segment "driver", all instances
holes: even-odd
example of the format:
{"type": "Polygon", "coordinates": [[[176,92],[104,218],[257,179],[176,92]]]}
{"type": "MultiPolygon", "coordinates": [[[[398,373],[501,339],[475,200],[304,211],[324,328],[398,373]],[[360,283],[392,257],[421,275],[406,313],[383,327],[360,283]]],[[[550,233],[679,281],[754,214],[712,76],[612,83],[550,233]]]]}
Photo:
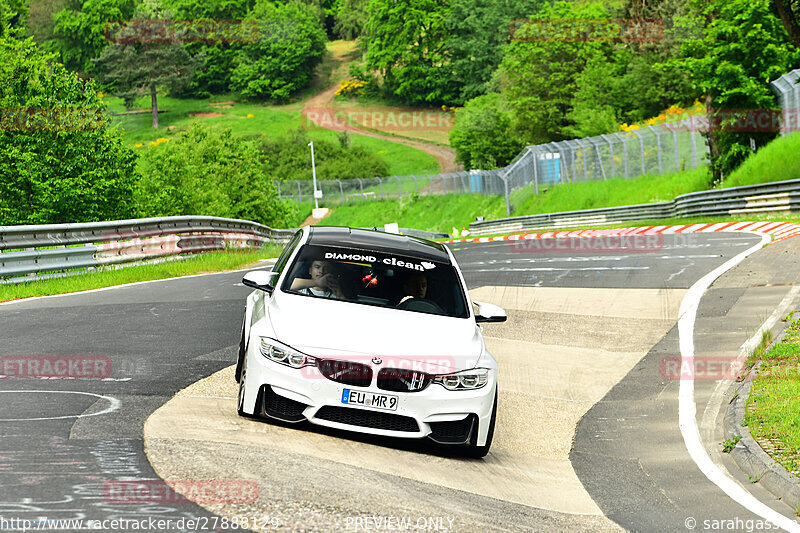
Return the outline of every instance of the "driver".
{"type": "Polygon", "coordinates": [[[327,261],[314,260],[309,268],[310,279],[304,278],[296,278],[292,281],[291,290],[296,291],[302,294],[331,298],[346,299],[341,286],[339,278],[333,271],[331,263],[327,261]]]}
{"type": "Polygon", "coordinates": [[[406,301],[413,298],[422,299],[426,297],[428,284],[426,276],[421,273],[414,273],[405,282],[403,286],[405,296],[400,300],[399,305],[406,301]]]}

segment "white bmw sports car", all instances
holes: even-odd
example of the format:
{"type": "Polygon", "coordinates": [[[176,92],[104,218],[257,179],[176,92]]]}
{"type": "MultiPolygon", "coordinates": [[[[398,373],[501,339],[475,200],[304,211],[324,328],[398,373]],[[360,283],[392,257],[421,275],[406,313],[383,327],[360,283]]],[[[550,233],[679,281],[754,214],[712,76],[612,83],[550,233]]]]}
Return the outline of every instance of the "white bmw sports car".
{"type": "Polygon", "coordinates": [[[334,428],[389,437],[428,438],[440,444],[457,447],[462,455],[481,457],[487,454],[492,440],[497,408],[497,363],[486,349],[480,323],[505,321],[505,311],[497,306],[470,301],[465,282],[452,254],[444,245],[416,238],[373,231],[336,227],[307,227],[297,232],[286,246],[271,272],[257,271],[246,273],[242,283],[255,289],[247,298],[236,371],[239,415],[294,423],[307,422],[334,428]]]}

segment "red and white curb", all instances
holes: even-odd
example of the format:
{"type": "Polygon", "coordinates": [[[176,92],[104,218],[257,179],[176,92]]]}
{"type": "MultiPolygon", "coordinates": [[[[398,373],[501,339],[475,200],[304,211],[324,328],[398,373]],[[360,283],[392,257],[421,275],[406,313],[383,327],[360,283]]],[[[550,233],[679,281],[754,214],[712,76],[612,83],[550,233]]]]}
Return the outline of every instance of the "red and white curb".
{"type": "Polygon", "coordinates": [[[772,235],[772,243],[800,234],[800,224],[785,222],[772,222],[751,222],[717,223],[659,226],[650,226],[608,229],[566,231],[556,232],[521,234],[491,237],[481,237],[449,240],[444,243],[481,243],[503,241],[512,241],[538,239],[582,238],[617,236],[680,234],[715,232],[749,232],[772,235]]]}

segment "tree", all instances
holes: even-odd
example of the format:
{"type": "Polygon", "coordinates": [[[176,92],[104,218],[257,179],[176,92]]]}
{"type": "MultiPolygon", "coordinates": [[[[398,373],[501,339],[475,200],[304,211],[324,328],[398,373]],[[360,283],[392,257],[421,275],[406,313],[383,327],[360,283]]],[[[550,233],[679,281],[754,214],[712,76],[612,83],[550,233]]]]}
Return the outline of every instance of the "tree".
{"type": "Polygon", "coordinates": [[[446,20],[448,8],[448,0],[372,0],[369,5],[369,18],[365,32],[367,48],[366,63],[368,68],[379,71],[382,76],[385,90],[408,104],[423,104],[454,103],[458,96],[458,85],[452,76],[448,60],[446,42],[448,35],[446,20]]]}
{"type": "Polygon", "coordinates": [[[137,202],[142,216],[204,215],[246,219],[273,226],[282,226],[293,214],[294,207],[279,200],[274,185],[264,178],[258,152],[251,142],[234,136],[229,129],[217,130],[196,123],[186,133],[173,137],[171,141],[160,146],[148,148],[142,159],[142,179],[136,193],[137,202]]]}
{"type": "Polygon", "coordinates": [[[458,160],[463,163],[466,169],[495,169],[506,165],[525,147],[523,143],[509,135],[511,120],[511,111],[498,93],[491,93],[471,99],[464,107],[457,110],[454,127],[449,134],[451,145],[455,148],[458,160]]]}
{"type": "Polygon", "coordinates": [[[599,54],[608,55],[610,46],[601,34],[588,34],[584,37],[574,37],[573,32],[577,27],[577,21],[607,19],[608,15],[601,3],[578,4],[561,1],[545,7],[517,30],[500,67],[500,77],[503,96],[514,113],[513,130],[520,139],[529,144],[536,144],[560,140],[569,136],[571,127],[574,123],[570,116],[573,98],[578,88],[579,77],[590,60],[599,54]],[[569,21],[571,25],[563,26],[560,21],[569,21]]]}
{"type": "Polygon", "coordinates": [[[507,0],[498,2],[494,0],[452,0],[446,16],[448,35],[446,44],[450,59],[453,78],[459,82],[459,103],[486,93],[493,74],[501,62],[506,49],[511,39],[512,24],[537,13],[544,3],[544,0],[507,0]]]}
{"type": "Polygon", "coordinates": [[[266,0],[259,0],[248,16],[248,20],[256,21],[258,28],[258,39],[243,45],[234,62],[234,69],[231,76],[231,88],[245,97],[285,101],[296,91],[305,87],[310,83],[315,68],[321,61],[326,51],[326,36],[314,7],[294,1],[277,6],[266,0]]]}
{"type": "Polygon", "coordinates": [[[369,0],[341,0],[335,16],[334,31],[339,36],[344,39],[354,39],[364,36],[365,24],[368,18],[368,12],[369,0]]]}
{"type": "Polygon", "coordinates": [[[134,0],[72,0],[72,5],[58,12],[53,15],[55,42],[63,63],[68,68],[75,71],[87,73],[93,73],[94,69],[93,59],[98,58],[109,43],[106,33],[108,28],[107,23],[128,20],[134,13],[134,0]]]}
{"type": "Polygon", "coordinates": [[[137,178],[135,154],[123,145],[120,133],[110,125],[110,120],[92,82],[84,82],[55,61],[55,55],[44,53],[30,39],[23,41],[5,37],[0,39],[0,107],[3,111],[0,133],[0,225],[25,224],[69,223],[129,218],[132,214],[132,194],[137,178]]]}
{"type": "Polygon", "coordinates": [[[772,6],[779,17],[790,40],[795,48],[800,49],[800,24],[798,21],[798,13],[800,13],[800,7],[797,3],[797,0],[772,0],[772,6]]]}
{"type": "Polygon", "coordinates": [[[693,86],[704,98],[711,125],[707,134],[714,180],[719,181],[742,162],[750,153],[750,139],[758,146],[764,145],[775,137],[775,132],[742,132],[730,127],[733,122],[747,118],[747,113],[776,107],[775,98],[768,83],[787,72],[798,60],[798,51],[792,45],[779,19],[770,12],[769,0],[714,0],[709,2],[693,0],[694,13],[681,22],[691,27],[704,22],[703,34],[684,42],[682,49],[683,57],[672,62],[689,74],[693,86]]]}
{"type": "MultiPolygon", "coordinates": [[[[151,97],[152,127],[158,129],[158,110],[157,93],[159,89],[179,90],[190,82],[198,60],[190,56],[182,45],[174,42],[166,43],[143,43],[116,43],[107,47],[99,58],[94,61],[98,68],[98,78],[102,83],[114,86],[118,95],[124,99],[126,108],[132,108],[137,97],[148,93],[151,97]]],[[[139,6],[130,25],[145,27],[148,21],[168,19],[172,16],[166,11],[162,10],[155,0],[139,6]]]]}
{"type": "Polygon", "coordinates": [[[177,20],[190,20],[199,25],[221,23],[223,31],[229,24],[241,23],[239,35],[232,33],[233,38],[228,38],[224,35],[212,35],[208,42],[185,42],[185,48],[190,55],[203,58],[202,63],[195,71],[195,75],[187,89],[187,93],[198,96],[230,92],[231,76],[236,56],[242,48],[243,41],[253,37],[249,33],[251,27],[241,21],[254,6],[256,0],[227,0],[223,2],[210,2],[206,0],[169,0],[168,6],[177,20]]]}

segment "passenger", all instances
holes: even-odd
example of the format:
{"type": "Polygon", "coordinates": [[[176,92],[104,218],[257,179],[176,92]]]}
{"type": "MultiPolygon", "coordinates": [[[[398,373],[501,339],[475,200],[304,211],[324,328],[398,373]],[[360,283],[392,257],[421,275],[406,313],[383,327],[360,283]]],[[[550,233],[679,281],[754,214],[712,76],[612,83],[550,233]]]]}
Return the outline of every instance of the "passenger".
{"type": "Polygon", "coordinates": [[[427,279],[425,275],[420,273],[414,273],[405,282],[403,286],[405,296],[401,300],[398,305],[412,298],[425,299],[427,294],[427,279]]]}
{"type": "Polygon", "coordinates": [[[312,262],[308,272],[311,278],[296,278],[292,281],[291,290],[304,294],[322,297],[331,298],[346,299],[340,281],[340,276],[334,273],[334,269],[330,262],[321,260],[317,260],[312,262]]]}

